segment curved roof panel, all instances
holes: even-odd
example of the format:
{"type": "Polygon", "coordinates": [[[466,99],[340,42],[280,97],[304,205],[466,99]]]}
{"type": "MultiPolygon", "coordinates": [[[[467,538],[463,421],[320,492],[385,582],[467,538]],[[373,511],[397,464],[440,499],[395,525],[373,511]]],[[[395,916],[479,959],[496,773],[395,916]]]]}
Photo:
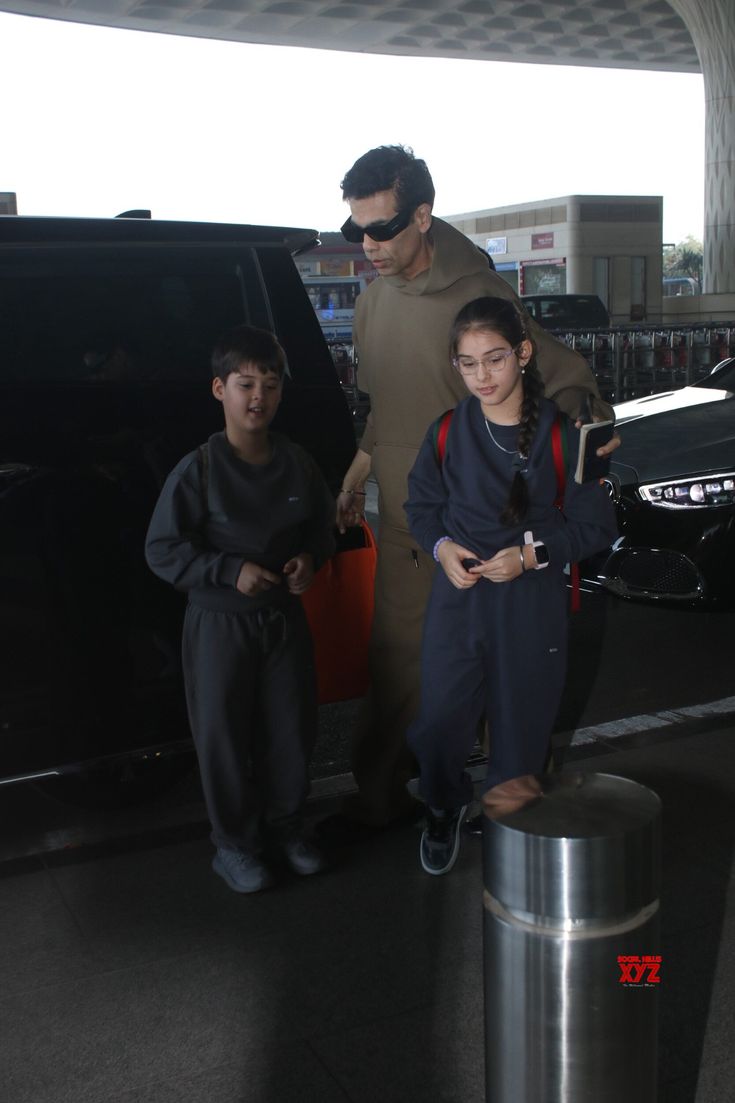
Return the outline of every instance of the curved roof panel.
{"type": "Polygon", "coordinates": [[[0,0],[0,11],[121,28],[255,43],[383,54],[429,56],[699,73],[701,67],[688,29],[666,0],[433,0],[204,0],[0,0]]]}

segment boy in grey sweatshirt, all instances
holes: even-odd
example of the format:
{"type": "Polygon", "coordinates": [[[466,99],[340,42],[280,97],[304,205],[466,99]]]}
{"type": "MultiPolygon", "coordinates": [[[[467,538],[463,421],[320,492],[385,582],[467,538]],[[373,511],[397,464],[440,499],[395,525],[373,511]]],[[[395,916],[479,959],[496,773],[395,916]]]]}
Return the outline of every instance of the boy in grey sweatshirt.
{"type": "Polygon", "coordinates": [[[312,642],[299,597],[308,587],[315,572],[333,551],[334,501],[313,459],[297,445],[269,429],[281,399],[286,354],[271,332],[240,325],[223,336],[212,353],[213,395],[223,406],[225,429],[180,461],[168,477],[154,511],[146,539],[146,560],[155,574],[189,595],[183,634],[183,666],[187,705],[216,852],[213,867],[233,890],[247,894],[271,886],[274,877],[263,859],[264,844],[297,874],[308,875],[323,868],[322,854],[303,835],[302,814],[308,787],[307,770],[318,726],[312,642]]]}

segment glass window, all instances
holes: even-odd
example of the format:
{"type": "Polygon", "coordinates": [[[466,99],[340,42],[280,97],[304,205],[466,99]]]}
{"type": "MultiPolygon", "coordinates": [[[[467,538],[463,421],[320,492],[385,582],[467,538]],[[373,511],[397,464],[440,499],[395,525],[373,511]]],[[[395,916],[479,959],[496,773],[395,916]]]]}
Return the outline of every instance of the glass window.
{"type": "Polygon", "coordinates": [[[272,319],[271,326],[285,349],[292,374],[299,376],[294,380],[302,385],[332,383],[336,375],[334,365],[323,337],[319,323],[296,267],[284,250],[265,246],[259,248],[257,254],[264,282],[268,289],[272,319]]]}
{"type": "Polygon", "coordinates": [[[566,264],[552,261],[548,263],[522,263],[523,283],[523,294],[553,293],[557,294],[566,293],[566,264]]]}
{"type": "Polygon", "coordinates": [[[646,258],[641,256],[632,256],[630,260],[630,271],[631,275],[630,284],[631,289],[630,298],[631,303],[630,316],[631,320],[643,320],[646,316],[646,258]]]}
{"type": "Polygon", "coordinates": [[[609,270],[610,266],[608,257],[594,257],[594,290],[605,306],[609,308],[609,270]]]}
{"type": "Polygon", "coordinates": [[[131,381],[186,380],[208,378],[211,349],[220,332],[238,323],[269,324],[260,281],[253,278],[254,262],[247,249],[213,256],[210,251],[164,252],[157,246],[155,255],[144,249],[119,251],[70,249],[61,254],[50,251],[0,268],[0,378],[9,381],[48,381],[99,384],[131,381]]]}

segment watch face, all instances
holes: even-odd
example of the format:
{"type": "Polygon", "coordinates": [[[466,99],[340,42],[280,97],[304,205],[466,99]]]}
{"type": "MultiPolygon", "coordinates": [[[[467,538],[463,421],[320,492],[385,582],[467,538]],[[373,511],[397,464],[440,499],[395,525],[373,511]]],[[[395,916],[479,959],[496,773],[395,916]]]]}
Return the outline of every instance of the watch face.
{"type": "Polygon", "coordinates": [[[543,543],[535,545],[534,549],[537,563],[541,565],[549,563],[549,555],[547,547],[543,543]]]}

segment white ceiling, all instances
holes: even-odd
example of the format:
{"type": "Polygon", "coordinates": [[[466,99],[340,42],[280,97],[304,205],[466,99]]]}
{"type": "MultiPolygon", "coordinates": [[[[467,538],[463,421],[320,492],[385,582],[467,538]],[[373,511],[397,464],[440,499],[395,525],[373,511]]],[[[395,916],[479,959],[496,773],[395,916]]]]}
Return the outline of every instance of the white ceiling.
{"type": "Polygon", "coordinates": [[[71,0],[0,0],[0,11],[116,27],[236,41],[385,54],[398,54],[690,72],[701,71],[689,31],[666,0],[425,0],[326,0],[71,0]]]}

